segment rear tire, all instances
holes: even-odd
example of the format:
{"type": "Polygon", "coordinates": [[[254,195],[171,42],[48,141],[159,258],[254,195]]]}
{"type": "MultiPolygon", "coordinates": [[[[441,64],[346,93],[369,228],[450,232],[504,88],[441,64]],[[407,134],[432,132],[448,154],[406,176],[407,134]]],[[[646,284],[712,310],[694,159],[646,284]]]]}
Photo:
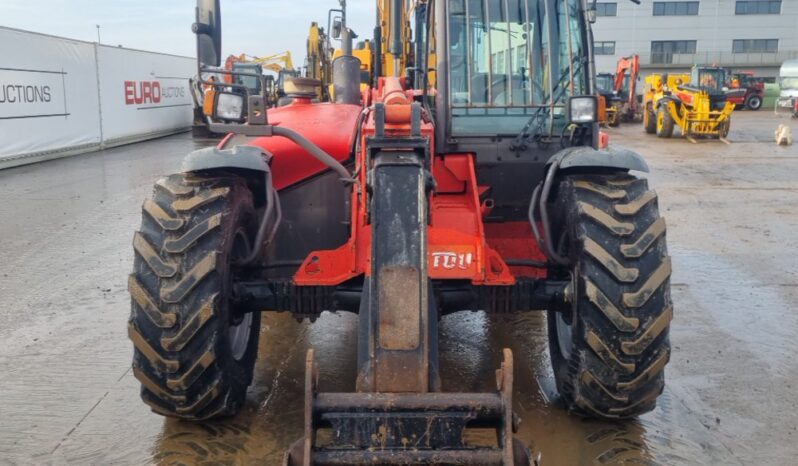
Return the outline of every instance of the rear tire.
{"type": "Polygon", "coordinates": [[[567,176],[559,185],[554,212],[559,215],[554,224],[553,237],[561,238],[558,249],[575,264],[571,270],[553,269],[552,275],[571,281],[568,292],[570,301],[564,309],[548,312],[549,346],[557,388],[568,410],[581,415],[605,418],[628,418],[652,411],[664,386],[664,368],[670,357],[669,328],[673,312],[670,294],[671,263],[666,250],[664,219],[659,216],[656,194],[648,189],[647,181],[626,174],[567,176]]]}
{"type": "Polygon", "coordinates": [[[761,108],[763,101],[761,96],[757,95],[752,95],[748,97],[745,103],[745,107],[750,110],[755,111],[759,110],[761,108]]]}
{"type": "Polygon", "coordinates": [[[660,105],[657,111],[657,137],[664,138],[668,138],[673,136],[673,129],[674,123],[670,113],[665,105],[660,105]]]}
{"type": "Polygon", "coordinates": [[[134,347],[133,373],[141,383],[141,397],[156,413],[192,420],[198,420],[235,414],[244,403],[247,388],[251,382],[259,337],[260,313],[237,314],[230,299],[233,274],[238,273],[232,264],[249,250],[249,238],[254,237],[255,219],[252,196],[243,179],[233,176],[211,178],[179,173],[156,181],[153,197],[144,202],[141,228],[134,236],[134,271],[128,281],[133,305],[128,327],[134,347]]]}
{"type": "Polygon", "coordinates": [[[648,103],[645,108],[643,114],[643,123],[646,134],[655,134],[657,129],[656,116],[653,110],[651,103],[648,103]]]}

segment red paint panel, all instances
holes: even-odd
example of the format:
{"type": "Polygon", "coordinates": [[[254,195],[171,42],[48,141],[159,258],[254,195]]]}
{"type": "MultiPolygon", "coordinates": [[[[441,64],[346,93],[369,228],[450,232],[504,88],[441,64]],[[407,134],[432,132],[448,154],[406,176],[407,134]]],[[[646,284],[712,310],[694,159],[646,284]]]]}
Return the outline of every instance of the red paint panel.
{"type": "MultiPolygon", "coordinates": [[[[340,162],[346,161],[350,157],[361,107],[356,105],[349,105],[326,103],[313,104],[297,101],[293,104],[268,110],[268,118],[270,124],[295,130],[304,136],[340,162]]],[[[282,137],[262,137],[254,140],[250,144],[264,149],[273,155],[271,166],[275,186],[278,190],[297,183],[324,171],[327,167],[291,141],[282,137]]]]}
{"type": "MultiPolygon", "coordinates": [[[[541,261],[545,262],[546,258],[535,240],[529,222],[486,223],[484,227],[487,243],[500,254],[503,259],[523,259],[541,261]]],[[[516,277],[546,278],[547,274],[545,269],[513,266],[509,268],[516,277]]]]}

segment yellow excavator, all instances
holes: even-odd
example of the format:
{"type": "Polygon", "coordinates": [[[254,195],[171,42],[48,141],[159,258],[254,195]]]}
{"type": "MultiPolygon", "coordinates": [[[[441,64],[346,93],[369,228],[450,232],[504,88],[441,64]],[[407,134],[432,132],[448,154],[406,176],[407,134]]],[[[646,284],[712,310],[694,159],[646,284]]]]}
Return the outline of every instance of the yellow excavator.
{"type": "Polygon", "coordinates": [[[314,79],[319,81],[320,85],[317,91],[317,96],[318,100],[324,102],[330,100],[330,87],[332,83],[332,49],[329,37],[324,29],[319,26],[317,22],[312,22],[310,28],[306,44],[305,73],[308,78],[314,79]]]}
{"type": "Polygon", "coordinates": [[[646,92],[644,98],[643,118],[645,132],[664,138],[671,138],[676,126],[688,140],[695,143],[695,137],[713,137],[724,141],[729,132],[731,117],[735,105],[727,100],[727,96],[723,88],[725,81],[725,70],[717,67],[694,66],[691,74],[653,74],[646,77],[646,92]]]}

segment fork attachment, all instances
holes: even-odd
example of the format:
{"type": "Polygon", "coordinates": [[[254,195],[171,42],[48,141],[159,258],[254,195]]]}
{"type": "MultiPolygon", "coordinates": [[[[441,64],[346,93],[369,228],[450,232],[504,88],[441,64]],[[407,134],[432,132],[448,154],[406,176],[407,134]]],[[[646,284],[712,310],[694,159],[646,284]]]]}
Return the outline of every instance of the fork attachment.
{"type": "Polygon", "coordinates": [[[514,426],[512,408],[513,365],[512,352],[508,349],[503,350],[504,360],[496,373],[498,391],[481,393],[321,393],[317,391],[318,369],[312,348],[306,357],[304,437],[294,444],[285,457],[283,466],[369,465],[451,465],[510,466],[530,464],[528,451],[520,443],[514,444],[513,436],[514,426]],[[467,428],[494,429],[496,436],[496,446],[468,446],[464,440],[467,428]],[[327,435],[317,433],[327,431],[327,435]]]}
{"type": "Polygon", "coordinates": [[[368,141],[371,163],[369,172],[371,244],[370,272],[365,278],[359,310],[358,372],[355,393],[318,393],[317,388],[317,370],[312,350],[307,354],[306,366],[304,436],[286,456],[288,466],[333,465],[491,465],[514,466],[512,396],[513,363],[511,350],[505,348],[502,366],[497,372],[497,391],[489,393],[441,393],[438,369],[437,305],[428,272],[427,234],[428,218],[428,200],[432,187],[427,167],[428,139],[416,138],[401,141],[402,150],[389,149],[398,142],[393,139],[372,138],[368,141]],[[470,427],[492,428],[495,432],[485,448],[466,444],[466,431],[470,427]]]}

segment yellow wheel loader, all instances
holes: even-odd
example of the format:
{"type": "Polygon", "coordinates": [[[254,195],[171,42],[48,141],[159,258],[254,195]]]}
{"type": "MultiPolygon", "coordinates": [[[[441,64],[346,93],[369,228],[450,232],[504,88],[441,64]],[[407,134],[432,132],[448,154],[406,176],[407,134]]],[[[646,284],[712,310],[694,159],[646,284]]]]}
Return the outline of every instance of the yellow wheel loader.
{"type": "Polygon", "coordinates": [[[683,135],[692,141],[694,137],[709,137],[723,139],[729,134],[731,116],[735,105],[728,101],[723,87],[725,80],[725,70],[715,67],[704,67],[694,66],[690,75],[684,74],[675,75],[655,74],[646,77],[646,92],[644,99],[643,119],[645,132],[667,139],[673,135],[674,128],[678,127],[683,135]]]}

